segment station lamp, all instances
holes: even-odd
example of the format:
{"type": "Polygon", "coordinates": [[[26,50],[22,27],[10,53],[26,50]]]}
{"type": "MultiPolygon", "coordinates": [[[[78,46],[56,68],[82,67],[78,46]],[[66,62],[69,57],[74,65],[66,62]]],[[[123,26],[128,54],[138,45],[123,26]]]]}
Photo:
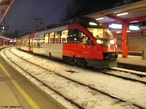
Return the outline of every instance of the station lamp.
{"type": "Polygon", "coordinates": [[[126,15],[129,13],[127,12],[123,12],[125,13],[121,13],[117,14],[117,16],[121,16],[126,15]]]}
{"type": "Polygon", "coordinates": [[[98,17],[100,18],[96,18],[96,20],[101,20],[105,18],[103,17],[98,17]]]}
{"type": "Polygon", "coordinates": [[[112,29],[118,29],[119,30],[120,29],[121,31],[122,27],[122,24],[115,23],[111,23],[110,25],[109,23],[109,28],[112,29]]]}
{"type": "Polygon", "coordinates": [[[138,25],[129,25],[129,30],[136,31],[142,30],[141,29],[139,25],[138,25]]]}
{"type": "Polygon", "coordinates": [[[97,25],[97,24],[93,22],[89,22],[89,25],[97,25]]]}

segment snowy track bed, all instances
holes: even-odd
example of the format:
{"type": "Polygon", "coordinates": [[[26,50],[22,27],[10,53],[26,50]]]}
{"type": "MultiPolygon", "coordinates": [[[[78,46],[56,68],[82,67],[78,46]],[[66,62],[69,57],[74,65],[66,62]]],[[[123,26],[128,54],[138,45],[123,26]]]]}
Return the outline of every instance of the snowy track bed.
{"type": "MultiPolygon", "coordinates": [[[[129,103],[125,102],[121,102],[118,100],[113,99],[96,91],[92,90],[89,88],[76,83],[68,80],[57,75],[54,72],[72,79],[83,83],[104,91],[105,92],[112,94],[110,95],[115,95],[123,99],[139,105],[145,108],[146,108],[146,93],[145,95],[146,86],[142,84],[128,81],[120,79],[115,77],[89,71],[75,67],[70,66],[63,64],[61,64],[48,60],[37,57],[18,50],[15,48],[10,49],[15,53],[21,57],[41,66],[49,70],[42,69],[31,64],[26,63],[25,61],[20,59],[16,56],[11,53],[7,50],[6,49],[6,53],[10,59],[11,59],[16,62],[14,63],[19,63],[19,66],[23,66],[24,69],[32,75],[33,75],[43,82],[47,85],[53,88],[65,96],[76,102],[86,109],[102,109],[100,108],[109,109],[119,109],[117,108],[124,109],[136,109],[138,108],[129,103]]],[[[52,94],[52,96],[64,105],[70,109],[74,109],[77,108],[73,106],[65,101],[65,99],[63,103],[63,98],[55,97],[54,96],[55,93],[50,91],[50,92],[52,92],[47,94],[52,94]]]]}
{"type": "Polygon", "coordinates": [[[138,71],[136,72],[132,70],[128,70],[119,68],[114,67],[116,68],[106,69],[98,70],[100,69],[93,69],[99,73],[107,74],[108,75],[117,77],[123,79],[135,82],[137,82],[141,83],[145,85],[146,83],[146,72],[142,72],[138,71]]]}

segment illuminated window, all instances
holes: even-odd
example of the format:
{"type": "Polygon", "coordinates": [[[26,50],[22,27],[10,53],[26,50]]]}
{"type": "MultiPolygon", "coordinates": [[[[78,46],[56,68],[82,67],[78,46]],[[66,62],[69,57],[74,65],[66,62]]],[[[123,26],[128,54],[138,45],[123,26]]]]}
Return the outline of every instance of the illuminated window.
{"type": "Polygon", "coordinates": [[[54,43],[54,32],[52,32],[51,34],[50,32],[49,39],[49,43],[54,43]]]}
{"type": "Polygon", "coordinates": [[[45,43],[49,43],[49,34],[45,34],[45,43]]]}
{"type": "Polygon", "coordinates": [[[61,43],[67,43],[68,30],[63,30],[65,31],[62,31],[61,39],[61,43]]]}

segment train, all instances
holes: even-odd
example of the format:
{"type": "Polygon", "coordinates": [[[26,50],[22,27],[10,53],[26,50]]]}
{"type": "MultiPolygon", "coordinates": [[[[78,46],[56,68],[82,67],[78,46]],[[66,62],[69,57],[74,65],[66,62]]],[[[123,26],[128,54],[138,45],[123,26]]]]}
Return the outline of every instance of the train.
{"type": "Polygon", "coordinates": [[[104,26],[97,21],[96,19],[89,17],[76,17],[66,22],[62,23],[54,25],[55,26],[48,26],[47,30],[36,31],[29,34],[23,35],[17,39],[16,44],[16,45],[18,49],[38,54],[47,56],[51,58],[61,59],[62,60],[69,64],[78,66],[79,67],[83,67],[90,66],[98,68],[109,68],[117,66],[117,56],[118,58],[117,46],[116,41],[113,36],[109,29],[104,26]]]}

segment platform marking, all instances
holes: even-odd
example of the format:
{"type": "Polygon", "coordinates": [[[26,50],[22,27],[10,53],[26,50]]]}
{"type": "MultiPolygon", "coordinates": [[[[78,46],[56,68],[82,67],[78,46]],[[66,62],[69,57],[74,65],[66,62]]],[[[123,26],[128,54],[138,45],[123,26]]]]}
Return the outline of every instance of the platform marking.
{"type": "Polygon", "coordinates": [[[10,80],[17,89],[23,96],[33,108],[34,109],[40,109],[38,105],[28,96],[25,92],[17,83],[7,71],[0,62],[0,66],[10,80]]]}

